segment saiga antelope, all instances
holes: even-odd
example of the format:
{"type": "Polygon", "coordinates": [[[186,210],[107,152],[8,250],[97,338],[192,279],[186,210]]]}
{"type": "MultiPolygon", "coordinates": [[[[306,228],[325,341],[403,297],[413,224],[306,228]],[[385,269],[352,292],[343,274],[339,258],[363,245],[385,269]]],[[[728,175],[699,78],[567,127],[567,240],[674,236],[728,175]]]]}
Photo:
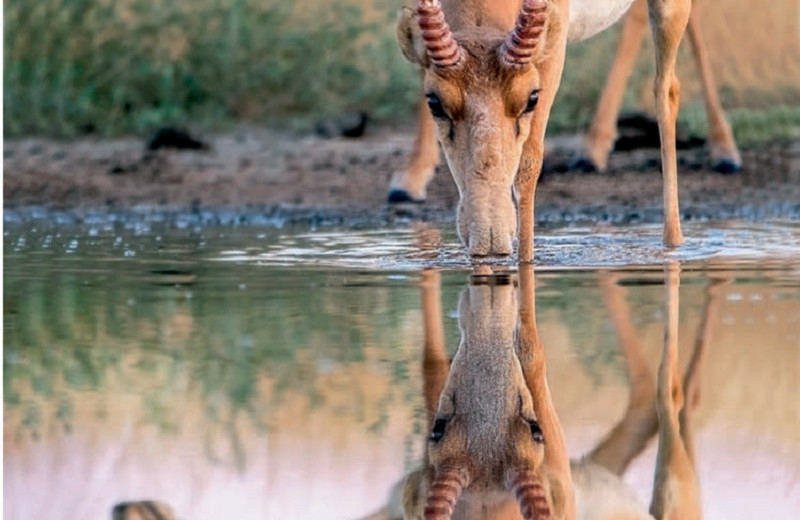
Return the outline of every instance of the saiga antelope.
{"type": "Polygon", "coordinates": [[[622,289],[612,277],[604,282],[607,305],[616,326],[619,344],[627,363],[631,383],[630,402],[624,417],[591,453],[579,461],[570,461],[560,422],[554,409],[547,381],[545,355],[536,327],[533,267],[524,265],[520,271],[520,297],[507,278],[477,278],[462,293],[459,304],[460,346],[451,362],[446,356],[441,318],[439,274],[430,270],[423,274],[422,293],[425,345],[423,355],[423,376],[428,438],[422,468],[409,474],[402,485],[394,489],[388,506],[370,519],[540,519],[700,519],[701,513],[691,437],[690,417],[698,402],[700,372],[718,303],[719,283],[709,284],[703,317],[683,383],[679,380],[677,356],[678,270],[674,265],[665,268],[666,333],[657,385],[643,360],[622,289]],[[656,433],[660,439],[650,513],[620,479],[626,468],[656,433]],[[687,405],[682,407],[685,388],[687,405]]]}
{"type": "Polygon", "coordinates": [[[656,52],[655,102],[661,138],[664,210],[663,241],[670,248],[684,242],[679,219],[675,130],[679,101],[679,85],[675,73],[677,49],[688,23],[703,77],[711,129],[712,155],[718,163],[738,168],[738,152],[718,102],[696,20],[690,18],[692,0],[445,0],[417,0],[415,11],[404,7],[397,24],[398,43],[407,59],[421,67],[425,103],[421,106],[419,130],[410,167],[393,178],[390,199],[422,199],[440,154],[433,135],[438,137],[460,195],[457,214],[459,236],[472,256],[512,254],[514,237],[518,235],[518,259],[523,262],[533,261],[534,194],[542,165],[546,122],[561,79],[567,43],[591,37],[616,21],[636,2],[625,24],[620,51],[585,148],[586,157],[603,169],[614,135],[614,122],[624,86],[646,23],[644,14],[647,3],[656,52]]]}

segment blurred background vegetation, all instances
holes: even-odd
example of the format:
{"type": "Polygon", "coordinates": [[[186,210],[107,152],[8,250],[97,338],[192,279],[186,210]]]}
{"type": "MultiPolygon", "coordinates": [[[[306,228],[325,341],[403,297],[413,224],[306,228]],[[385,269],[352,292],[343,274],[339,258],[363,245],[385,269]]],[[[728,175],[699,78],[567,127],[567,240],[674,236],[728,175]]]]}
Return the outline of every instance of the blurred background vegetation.
{"type": "MultiPolygon", "coordinates": [[[[292,2],[271,0],[10,0],[5,1],[4,124],[7,137],[36,134],[69,137],[85,133],[108,135],[142,132],[164,124],[190,124],[217,131],[237,122],[262,124],[303,131],[324,120],[363,111],[379,122],[411,121],[418,94],[418,72],[402,58],[395,45],[394,18],[402,0],[299,0],[292,2]]],[[[744,0],[698,3],[722,96],[741,143],[796,135],[800,122],[800,9],[794,0],[769,1],[756,6],[744,0]]],[[[614,54],[616,33],[614,29],[588,42],[572,46],[559,98],[552,117],[551,130],[558,132],[582,130],[588,124],[614,54]]],[[[694,68],[685,47],[682,52],[683,118],[692,131],[705,132],[702,99],[694,68]]],[[[653,71],[652,46],[647,42],[626,96],[625,109],[649,109],[653,71]]]]}

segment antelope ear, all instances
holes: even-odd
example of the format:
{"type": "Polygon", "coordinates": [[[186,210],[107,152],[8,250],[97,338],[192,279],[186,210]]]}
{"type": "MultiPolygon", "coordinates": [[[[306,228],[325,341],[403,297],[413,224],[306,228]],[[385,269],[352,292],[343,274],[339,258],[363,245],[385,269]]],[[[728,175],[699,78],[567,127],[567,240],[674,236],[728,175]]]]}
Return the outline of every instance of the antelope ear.
{"type": "Polygon", "coordinates": [[[408,61],[422,66],[427,68],[429,62],[415,11],[408,7],[403,7],[398,13],[396,28],[396,34],[400,50],[408,61]]]}

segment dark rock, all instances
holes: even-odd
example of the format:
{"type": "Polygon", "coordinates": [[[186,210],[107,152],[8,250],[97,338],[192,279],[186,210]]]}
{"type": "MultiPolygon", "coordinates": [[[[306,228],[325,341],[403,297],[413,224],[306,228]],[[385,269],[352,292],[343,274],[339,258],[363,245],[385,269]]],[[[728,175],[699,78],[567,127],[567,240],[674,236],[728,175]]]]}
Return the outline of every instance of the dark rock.
{"type": "Polygon", "coordinates": [[[207,150],[211,147],[206,143],[194,137],[184,130],[172,127],[163,127],[156,131],[147,144],[147,150],[155,150],[168,148],[182,150],[207,150]]]}
{"type": "MultiPolygon", "coordinates": [[[[617,123],[618,136],[614,145],[614,151],[628,151],[645,148],[660,148],[660,136],[657,119],[642,113],[627,113],[619,116],[617,123]]],[[[705,139],[691,135],[679,124],[676,130],[676,149],[683,149],[696,148],[705,145],[705,139]]]]}
{"type": "Polygon", "coordinates": [[[360,113],[350,115],[342,121],[340,126],[341,136],[349,138],[358,138],[363,136],[369,120],[369,115],[363,112],[358,112],[360,113]]]}
{"type": "Polygon", "coordinates": [[[322,138],[331,138],[339,136],[350,138],[358,138],[364,135],[369,119],[369,115],[364,112],[347,114],[337,121],[326,121],[318,123],[314,130],[315,135],[322,138]]]}

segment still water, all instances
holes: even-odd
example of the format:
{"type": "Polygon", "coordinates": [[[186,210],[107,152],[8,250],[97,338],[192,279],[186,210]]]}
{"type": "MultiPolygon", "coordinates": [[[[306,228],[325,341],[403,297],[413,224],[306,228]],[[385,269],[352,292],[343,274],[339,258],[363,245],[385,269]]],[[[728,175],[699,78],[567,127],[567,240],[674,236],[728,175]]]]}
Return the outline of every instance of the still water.
{"type": "MultiPolygon", "coordinates": [[[[362,519],[386,506],[394,486],[423,462],[427,431],[422,364],[426,333],[439,322],[448,356],[459,347],[459,299],[471,293],[469,268],[452,232],[423,226],[390,231],[211,226],[194,222],[92,221],[79,225],[6,219],[4,242],[4,519],[109,519],[114,504],[127,500],[156,499],[170,504],[179,519],[362,519]]],[[[767,224],[698,224],[687,226],[688,245],[675,254],[660,251],[660,227],[544,229],[537,234],[536,324],[545,349],[549,387],[573,459],[593,452],[626,415],[634,379],[654,388],[661,358],[666,314],[664,260],[680,264],[678,340],[681,371],[685,371],[700,337],[706,345],[692,417],[694,454],[704,518],[798,518],[800,496],[800,225],[778,222],[767,224]]],[[[650,504],[658,442],[650,438],[622,476],[642,504],[650,504]]]]}

